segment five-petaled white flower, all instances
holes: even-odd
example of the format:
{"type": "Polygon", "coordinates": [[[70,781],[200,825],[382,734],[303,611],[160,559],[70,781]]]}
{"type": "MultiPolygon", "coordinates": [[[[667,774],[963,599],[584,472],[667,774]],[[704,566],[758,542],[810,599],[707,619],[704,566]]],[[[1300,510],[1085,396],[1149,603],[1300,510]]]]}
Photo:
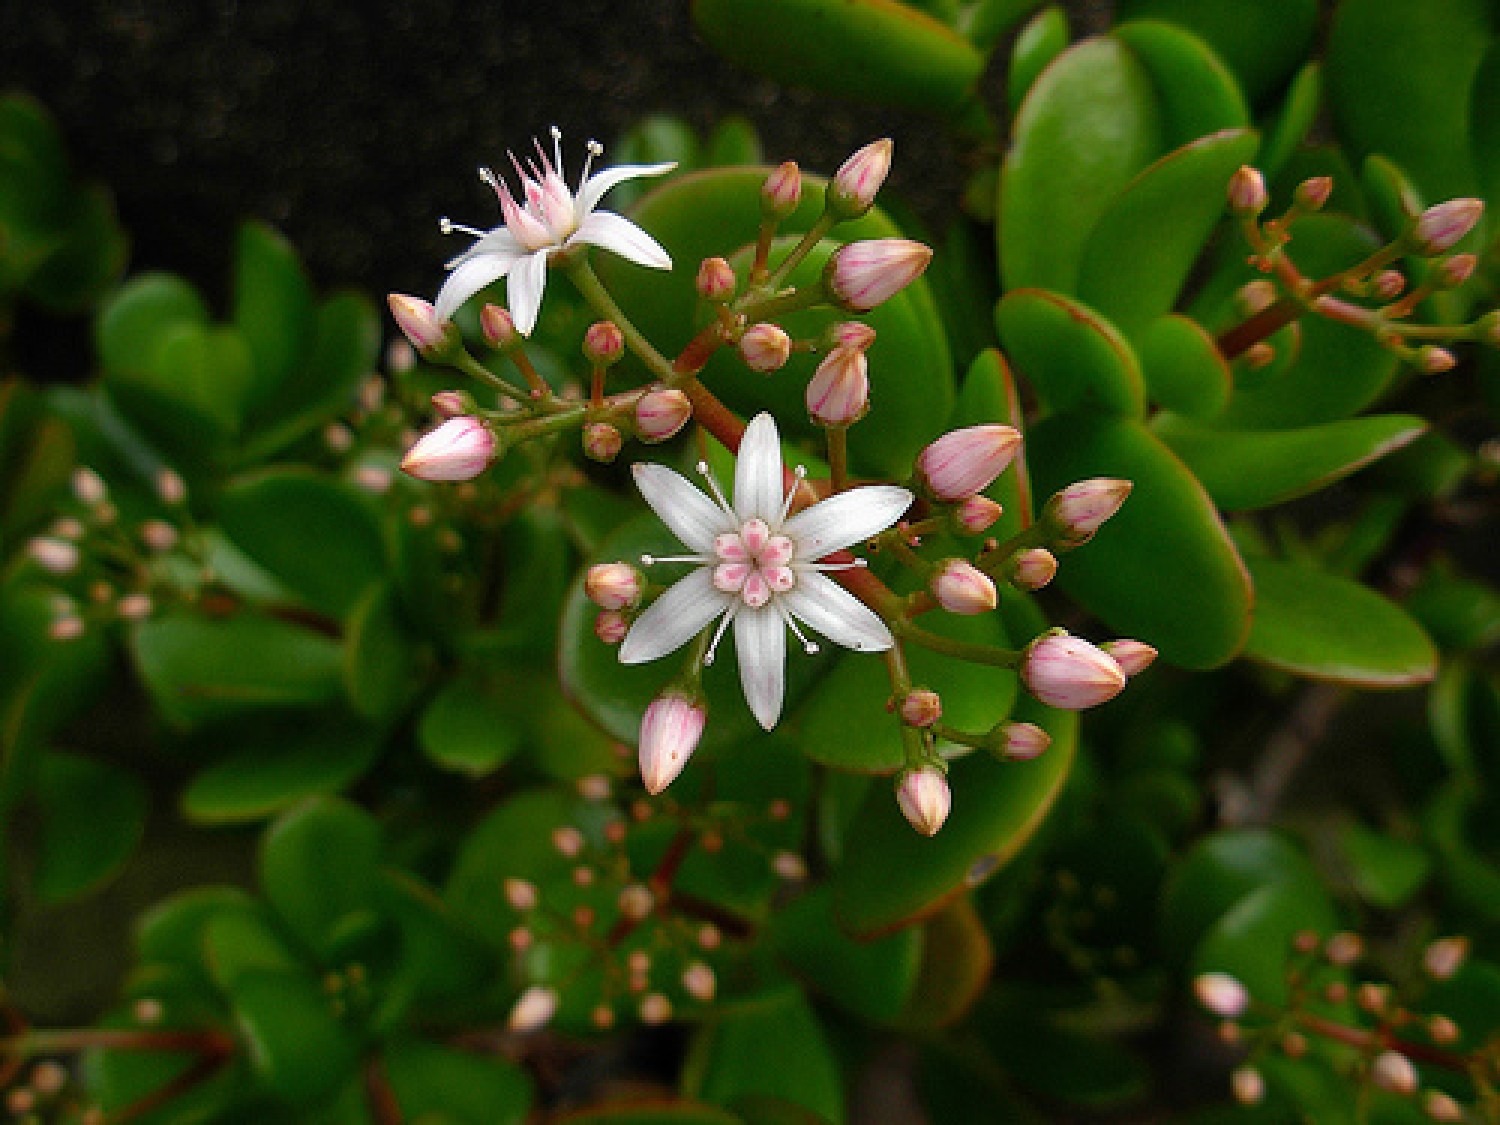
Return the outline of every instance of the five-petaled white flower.
{"type": "Polygon", "coordinates": [[[692,562],[698,567],[669,588],[635,620],[618,653],[626,665],[652,661],[678,648],[720,618],[705,663],[732,622],[744,696],[757,720],[768,731],[777,723],[783,706],[786,629],[790,628],[810,653],[818,648],[798,629],[797,619],[840,645],[861,651],[885,650],[895,643],[890,630],[871,609],[822,572],[863,564],[816,561],[872,536],[894,524],[914,498],[906,489],[889,485],[866,486],[842,492],[788,517],[794,490],[785,492],[778,432],[770,414],[760,414],[746,428],[736,464],[733,505],[725,499],[702,462],[699,466],[714,493],[712,499],[675,471],[657,464],[635,464],[635,481],[648,504],[692,554],[673,558],[642,557],[644,562],[692,562]]]}
{"type": "Polygon", "coordinates": [[[551,129],[555,152],[551,160],[537,142],[537,161],[528,160],[525,166],[511,156],[522,190],[519,203],[504,180],[486,167],[479,175],[498,195],[505,224],[487,232],[441,220],[443,232],[461,231],[478,240],[466,251],[445,264],[450,273],[435,299],[436,315],[446,320],[473,294],[502,278],[508,278],[508,300],[516,328],[525,336],[532,332],[539,314],[550,254],[578,246],[595,244],[635,263],[659,269],[671,269],[671,258],[662,246],[636,224],[615,213],[595,209],[605,193],[622,182],[642,176],[662,175],[677,167],[675,163],[618,166],[590,175],[592,160],[604,150],[591,140],[577,193],[571,192],[563,178],[559,129],[551,129]]]}

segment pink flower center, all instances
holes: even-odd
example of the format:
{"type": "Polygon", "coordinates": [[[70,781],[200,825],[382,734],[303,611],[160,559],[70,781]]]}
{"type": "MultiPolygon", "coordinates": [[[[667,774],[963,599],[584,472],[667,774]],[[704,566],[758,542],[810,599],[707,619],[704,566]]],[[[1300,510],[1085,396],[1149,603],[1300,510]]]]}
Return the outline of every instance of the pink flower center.
{"type": "Polygon", "coordinates": [[[789,592],[795,586],[795,575],[790,564],[795,549],[791,539],[782,535],[773,535],[765,521],[755,518],[745,522],[737,533],[730,532],[718,536],[714,543],[715,554],[719,561],[713,572],[713,581],[716,588],[725,593],[739,594],[747,606],[757,609],[767,604],[773,595],[789,592]]]}

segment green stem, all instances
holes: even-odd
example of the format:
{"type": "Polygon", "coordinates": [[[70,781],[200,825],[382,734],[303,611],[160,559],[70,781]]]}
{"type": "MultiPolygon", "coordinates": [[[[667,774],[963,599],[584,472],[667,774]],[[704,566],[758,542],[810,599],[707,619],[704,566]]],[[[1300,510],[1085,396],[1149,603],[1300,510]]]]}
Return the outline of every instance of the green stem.
{"type": "Polygon", "coordinates": [[[567,274],[580,293],[604,319],[612,321],[620,330],[629,349],[644,363],[654,376],[670,386],[678,386],[679,375],[674,366],[640,331],[620,307],[600,281],[586,258],[581,258],[567,269],[567,274]]]}
{"type": "MultiPolygon", "coordinates": [[[[899,639],[884,654],[892,689],[892,694],[898,708],[901,702],[912,690],[912,683],[903,648],[899,639]]],[[[896,718],[902,738],[904,766],[908,769],[917,769],[929,759],[922,731],[902,721],[898,712],[896,718]]]]}
{"type": "Polygon", "coordinates": [[[1021,662],[1023,654],[1017,650],[1003,649],[983,643],[960,640],[939,635],[922,628],[908,621],[899,621],[895,629],[898,638],[907,640],[926,648],[967,662],[1005,668],[1017,668],[1021,662]]]}
{"type": "Polygon", "coordinates": [[[998,571],[1020,550],[1045,544],[1046,536],[1042,528],[1042,521],[1037,521],[997,546],[982,552],[975,561],[976,567],[991,577],[996,577],[998,571]]]}
{"type": "Polygon", "coordinates": [[[938,739],[964,745],[979,750],[989,750],[988,734],[979,734],[962,731],[942,723],[937,723],[930,729],[938,739]]]}
{"type": "Polygon", "coordinates": [[[825,210],[825,211],[784,259],[771,274],[770,283],[772,287],[779,288],[787,277],[801,262],[832,228],[837,220],[825,210]]]}
{"type": "Polygon", "coordinates": [[[466,374],[487,384],[514,399],[530,409],[536,409],[531,396],[525,391],[481,364],[467,352],[463,350],[454,361],[454,366],[466,374]]]}

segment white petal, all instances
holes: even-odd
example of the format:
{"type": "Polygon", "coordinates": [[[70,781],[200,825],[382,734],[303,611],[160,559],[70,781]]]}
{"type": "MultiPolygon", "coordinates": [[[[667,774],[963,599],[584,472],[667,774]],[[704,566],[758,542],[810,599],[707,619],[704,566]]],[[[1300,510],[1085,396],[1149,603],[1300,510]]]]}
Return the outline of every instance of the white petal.
{"type": "Polygon", "coordinates": [[[711,568],[701,567],[696,569],[669,588],[636,619],[619,648],[618,658],[622,664],[637,664],[652,661],[677,649],[698,634],[707,624],[726,610],[732,598],[713,587],[711,568]]]}
{"type": "Polygon", "coordinates": [[[715,537],[724,532],[736,530],[730,518],[722,509],[684,477],[665,466],[652,463],[637,463],[631,467],[637,486],[650,507],[684,545],[695,552],[706,554],[712,553],[715,537]]]}
{"type": "Polygon", "coordinates": [[[517,259],[498,254],[486,254],[464,260],[449,273],[438,293],[434,303],[437,316],[441,319],[450,319],[455,311],[477,292],[506,276],[511,271],[517,259]]]}
{"type": "Polygon", "coordinates": [[[605,194],[615,186],[634,178],[663,175],[676,168],[676,161],[652,165],[621,165],[604,169],[589,178],[581,187],[575,202],[576,213],[586,214],[594,209],[605,194]]]}
{"type": "Polygon", "coordinates": [[[778,432],[773,417],[767,413],[761,413],[749,422],[739,447],[736,465],[733,503],[736,516],[742,521],[758,517],[773,525],[780,514],[785,494],[783,487],[783,469],[778,432]]]}
{"type": "Polygon", "coordinates": [[[498,254],[510,257],[518,257],[526,253],[524,249],[506,227],[502,226],[491,230],[471,244],[465,251],[446,262],[446,268],[454,269],[476,256],[484,254],[498,254]]]}
{"type": "Polygon", "coordinates": [[[734,619],[734,634],[742,687],[751,711],[764,729],[772,730],[780,716],[784,697],[786,627],[773,602],[759,609],[741,608],[734,619]]]}
{"type": "Polygon", "coordinates": [[[667,251],[650,235],[635,223],[615,213],[597,210],[587,215],[574,233],[568,240],[568,244],[581,243],[602,247],[636,264],[658,269],[672,269],[672,260],[667,251]]]}
{"type": "Polygon", "coordinates": [[[508,282],[508,301],[516,330],[524,336],[529,336],[533,330],[539,315],[546,278],[548,250],[544,248],[519,259],[517,264],[510,272],[508,282]]]}
{"type": "Polygon", "coordinates": [[[856,651],[882,651],[892,647],[894,639],[885,623],[866,605],[833,580],[820,572],[803,570],[798,573],[796,586],[790,591],[779,596],[781,606],[833,642],[856,651]]]}
{"type": "Polygon", "coordinates": [[[781,531],[797,544],[797,558],[801,561],[812,561],[876,535],[896,522],[912,502],[913,496],[907,489],[888,485],[874,485],[857,488],[832,496],[798,513],[787,520],[781,531]]]}

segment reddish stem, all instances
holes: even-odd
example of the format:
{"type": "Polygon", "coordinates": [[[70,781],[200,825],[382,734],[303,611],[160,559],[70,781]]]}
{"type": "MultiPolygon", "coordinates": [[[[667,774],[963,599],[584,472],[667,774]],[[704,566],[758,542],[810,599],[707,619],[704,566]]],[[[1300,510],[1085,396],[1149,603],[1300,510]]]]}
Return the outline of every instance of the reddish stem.
{"type": "Polygon", "coordinates": [[[1468,1058],[1435,1046],[1402,1040],[1385,1028],[1373,1030],[1353,1028],[1322,1016],[1304,1011],[1297,1013],[1298,1022],[1308,1030],[1327,1038],[1361,1050],[1367,1050],[1374,1047],[1396,1051],[1414,1060],[1462,1073],[1469,1071],[1468,1058]]]}
{"type": "Polygon", "coordinates": [[[403,1125],[405,1119],[398,1101],[390,1085],[378,1056],[370,1058],[364,1072],[364,1085],[371,1114],[378,1125],[403,1125]]]}

